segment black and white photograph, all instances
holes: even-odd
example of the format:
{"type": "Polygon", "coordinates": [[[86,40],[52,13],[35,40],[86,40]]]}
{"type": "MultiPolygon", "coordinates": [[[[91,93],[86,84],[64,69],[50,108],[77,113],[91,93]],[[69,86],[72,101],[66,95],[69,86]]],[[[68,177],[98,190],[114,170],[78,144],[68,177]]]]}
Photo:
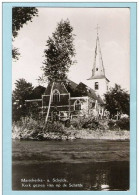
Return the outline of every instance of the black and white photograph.
{"type": "Polygon", "coordinates": [[[123,7],[88,7],[81,8],[75,7],[13,7],[12,12],[12,121],[12,190],[25,191],[122,191],[130,191],[130,91],[130,8],[123,7]]]}

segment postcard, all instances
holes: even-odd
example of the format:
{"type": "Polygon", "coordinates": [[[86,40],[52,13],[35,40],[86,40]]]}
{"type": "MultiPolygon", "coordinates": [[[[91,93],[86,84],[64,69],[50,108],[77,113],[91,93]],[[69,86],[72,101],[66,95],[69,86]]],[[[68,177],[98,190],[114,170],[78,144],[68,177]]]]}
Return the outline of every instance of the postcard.
{"type": "Polygon", "coordinates": [[[104,193],[129,194],[136,195],[136,97],[136,25],[136,3],[63,3],[33,3],[3,3],[3,195],[16,194],[34,194],[67,193],[71,194],[104,193]]]}

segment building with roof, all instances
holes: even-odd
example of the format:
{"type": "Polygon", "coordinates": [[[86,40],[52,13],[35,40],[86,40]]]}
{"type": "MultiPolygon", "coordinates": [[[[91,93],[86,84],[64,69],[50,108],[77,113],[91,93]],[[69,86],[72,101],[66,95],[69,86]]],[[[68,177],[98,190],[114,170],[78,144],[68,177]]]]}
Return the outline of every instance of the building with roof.
{"type": "Polygon", "coordinates": [[[65,114],[66,114],[71,117],[74,117],[92,114],[95,116],[99,114],[103,116],[104,108],[104,102],[100,96],[96,95],[95,91],[83,83],[81,82],[78,84],[74,83],[73,81],[67,80],[68,81],[64,83],[59,81],[60,82],[53,82],[55,83],[50,82],[42,95],[42,99],[26,100],[26,104],[30,110],[30,112],[35,111],[34,108],[35,106],[37,109],[37,104],[38,106],[40,115],[46,115],[48,110],[50,98],[52,95],[51,99],[50,112],[50,117],[55,110],[57,110],[59,117],[61,116],[61,117],[65,114]],[[53,86],[52,94],[51,95],[51,90],[53,86]]]}
{"type": "Polygon", "coordinates": [[[26,100],[26,103],[31,110],[33,108],[33,104],[38,104],[39,109],[39,113],[43,115],[46,115],[48,111],[48,107],[50,106],[50,110],[49,117],[51,117],[53,113],[53,112],[57,110],[58,116],[61,117],[65,114],[66,114],[71,117],[74,117],[92,114],[92,115],[97,116],[104,116],[105,103],[104,102],[104,93],[108,92],[109,86],[109,80],[106,78],[105,73],[101,51],[99,38],[98,31],[98,27],[97,30],[97,37],[96,41],[95,54],[93,67],[91,76],[88,80],[88,85],[85,84],[81,82],[78,84],[68,79],[64,82],[60,81],[54,82],[50,82],[45,90],[41,95],[41,99],[31,100],[26,100]]]}

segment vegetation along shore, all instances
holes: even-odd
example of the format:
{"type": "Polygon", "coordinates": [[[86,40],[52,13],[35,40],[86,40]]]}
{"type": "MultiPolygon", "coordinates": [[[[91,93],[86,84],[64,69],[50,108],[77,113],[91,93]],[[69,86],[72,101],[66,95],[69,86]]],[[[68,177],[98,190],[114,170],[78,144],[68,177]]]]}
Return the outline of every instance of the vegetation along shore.
{"type": "Polygon", "coordinates": [[[19,121],[13,123],[12,134],[12,138],[14,139],[29,140],[62,140],[83,139],[99,139],[120,140],[129,140],[130,138],[129,123],[129,118],[122,118],[117,121],[118,120],[111,120],[107,119],[103,120],[98,120],[92,117],[80,117],[70,120],[70,124],[66,125],[63,123],[58,121],[48,122],[46,126],[44,126],[44,120],[39,119],[37,120],[33,119],[29,117],[27,118],[28,117],[24,118],[23,118],[19,121]]]}

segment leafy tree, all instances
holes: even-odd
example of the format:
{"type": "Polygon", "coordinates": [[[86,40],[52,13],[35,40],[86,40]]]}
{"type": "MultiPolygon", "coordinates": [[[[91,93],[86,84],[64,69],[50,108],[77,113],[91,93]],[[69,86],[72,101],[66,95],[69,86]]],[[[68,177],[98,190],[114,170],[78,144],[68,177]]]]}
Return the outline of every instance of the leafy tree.
{"type": "Polygon", "coordinates": [[[52,35],[52,37],[47,40],[47,49],[45,49],[44,53],[45,59],[43,63],[44,64],[43,69],[45,76],[47,76],[49,81],[53,81],[64,80],[67,78],[67,75],[66,75],[69,69],[69,67],[76,62],[71,59],[75,56],[75,49],[73,43],[74,38],[73,29],[70,24],[69,20],[68,19],[65,21],[61,20],[60,23],[59,22],[55,31],[52,35]]]}
{"type": "MultiPolygon", "coordinates": [[[[23,26],[25,24],[29,21],[33,22],[32,21],[32,19],[34,16],[38,16],[38,9],[37,9],[34,7],[13,7],[12,12],[12,34],[14,38],[17,37],[18,33],[18,32],[23,26]]],[[[17,60],[20,54],[19,53],[17,48],[13,48],[12,53],[12,57],[17,60]]]]}
{"type": "Polygon", "coordinates": [[[16,60],[18,60],[20,55],[19,51],[17,50],[19,49],[14,47],[12,50],[12,58],[16,60]]]}
{"type": "Polygon", "coordinates": [[[18,32],[23,26],[25,24],[29,21],[33,22],[32,21],[32,19],[33,17],[38,15],[38,9],[37,9],[34,7],[13,7],[12,12],[12,31],[13,37],[16,37],[18,34],[18,32]]]}
{"type": "Polygon", "coordinates": [[[44,93],[46,89],[45,87],[38,85],[40,86],[35,87],[33,91],[33,97],[31,98],[36,99],[41,99],[43,94],[44,94],[44,93]]]}
{"type": "Polygon", "coordinates": [[[20,119],[20,117],[25,116],[26,116],[27,112],[27,108],[25,104],[25,100],[30,99],[32,99],[33,95],[33,88],[32,84],[28,82],[24,79],[21,79],[17,80],[15,84],[16,86],[14,91],[13,92],[12,96],[13,110],[13,120],[15,120],[15,121],[20,119]]]}
{"type": "Polygon", "coordinates": [[[130,98],[129,94],[125,90],[121,88],[121,86],[116,84],[115,87],[110,89],[110,91],[109,91],[105,94],[106,108],[110,113],[110,117],[111,117],[117,114],[117,112],[125,114],[128,114],[129,116],[129,106],[130,98]]]}
{"type": "Polygon", "coordinates": [[[75,49],[73,43],[74,40],[73,27],[71,27],[70,22],[68,19],[65,21],[61,20],[60,23],[58,23],[57,27],[54,33],[52,33],[52,37],[47,40],[47,49],[45,49],[44,54],[45,59],[43,63],[44,64],[43,68],[44,74],[46,77],[47,75],[48,81],[52,82],[51,92],[50,93],[50,97],[47,114],[46,116],[45,123],[46,125],[48,118],[51,104],[53,87],[54,85],[54,81],[65,81],[67,77],[67,72],[68,72],[71,65],[75,63],[74,62],[72,58],[75,56],[75,49]]]}

